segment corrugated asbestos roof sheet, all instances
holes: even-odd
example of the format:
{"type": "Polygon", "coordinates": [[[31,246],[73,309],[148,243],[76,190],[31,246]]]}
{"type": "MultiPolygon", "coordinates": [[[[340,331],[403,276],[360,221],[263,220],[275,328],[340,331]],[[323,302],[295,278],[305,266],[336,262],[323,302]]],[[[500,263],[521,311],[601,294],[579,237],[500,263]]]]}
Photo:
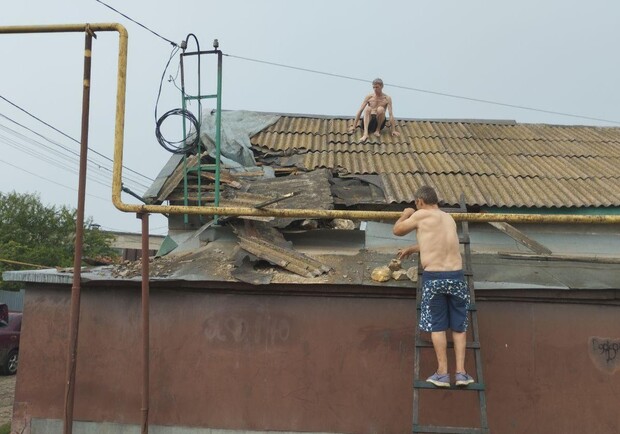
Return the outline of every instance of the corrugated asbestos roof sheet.
{"type": "Polygon", "coordinates": [[[436,187],[443,202],[450,205],[458,204],[461,192],[465,193],[468,205],[507,207],[597,207],[620,206],[620,128],[602,127],[443,121],[398,121],[399,137],[392,137],[386,128],[379,139],[372,137],[364,143],[360,143],[361,129],[350,135],[346,131],[351,120],[289,116],[282,116],[277,122],[251,138],[251,143],[260,151],[287,156],[303,169],[329,168],[341,174],[375,174],[381,176],[387,203],[408,203],[413,201],[413,194],[420,185],[428,184],[436,187]]]}

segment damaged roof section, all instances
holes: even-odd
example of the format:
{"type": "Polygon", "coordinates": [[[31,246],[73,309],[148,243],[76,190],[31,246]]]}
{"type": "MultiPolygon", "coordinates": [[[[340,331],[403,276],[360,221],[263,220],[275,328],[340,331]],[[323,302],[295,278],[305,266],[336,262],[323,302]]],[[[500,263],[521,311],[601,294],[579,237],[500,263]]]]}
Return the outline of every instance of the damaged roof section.
{"type": "MultiPolygon", "coordinates": [[[[365,142],[360,141],[362,133],[359,128],[352,134],[346,133],[352,119],[287,115],[259,114],[252,112],[223,112],[223,129],[228,132],[221,175],[222,197],[226,204],[243,203],[245,207],[253,203],[244,193],[257,194],[255,203],[295,191],[293,187],[275,192],[267,178],[283,179],[316,172],[329,173],[331,201],[326,190],[321,190],[319,201],[307,202],[308,196],[297,197],[307,208],[352,207],[402,206],[413,202],[415,191],[422,185],[432,185],[438,190],[442,203],[447,206],[457,205],[463,192],[468,207],[569,208],[616,207],[620,206],[620,133],[620,128],[526,124],[497,121],[445,121],[399,120],[396,127],[401,136],[393,137],[385,130],[379,139],[373,136],[365,142]],[[252,165],[246,166],[248,153],[253,154],[252,165]],[[244,155],[243,162],[233,161],[236,155],[244,155]]],[[[208,166],[213,163],[213,144],[209,134],[201,134],[206,150],[200,159],[194,155],[187,157],[186,166],[201,164],[204,169],[200,175],[200,199],[198,195],[198,174],[189,172],[186,194],[183,178],[183,163],[179,157],[169,163],[147,195],[151,202],[169,201],[173,204],[181,204],[185,194],[190,202],[208,205],[214,202],[214,176],[208,166]]],[[[285,200],[272,207],[297,208],[294,200],[285,200]]],[[[211,116],[207,116],[204,123],[209,131],[213,130],[211,116]]]]}
{"type": "MultiPolygon", "coordinates": [[[[275,198],[283,197],[291,193],[295,193],[291,197],[268,205],[263,209],[317,209],[324,210],[333,209],[334,205],[330,186],[331,172],[327,170],[317,170],[309,172],[299,172],[286,176],[274,178],[258,179],[247,185],[247,193],[257,195],[263,195],[263,201],[270,197],[275,198]]],[[[287,226],[296,219],[290,218],[276,218],[271,222],[271,226],[282,228],[287,226]]],[[[234,206],[237,192],[229,189],[232,199],[227,200],[227,206],[234,206]]]]}
{"type": "Polygon", "coordinates": [[[362,144],[360,128],[352,135],[346,134],[350,119],[332,119],[295,116],[282,116],[278,121],[253,136],[251,142],[258,154],[257,161],[261,161],[260,153],[269,157],[273,167],[296,167],[301,170],[330,169],[340,177],[356,175],[376,175],[381,181],[385,203],[411,203],[416,189],[425,184],[436,186],[445,205],[458,205],[460,194],[464,193],[468,206],[492,207],[599,207],[620,206],[620,172],[616,169],[620,163],[620,128],[579,126],[567,126],[489,122],[399,120],[396,127],[401,136],[393,137],[385,130],[380,138],[372,137],[362,144]]]}
{"type": "MultiPolygon", "coordinates": [[[[396,210],[404,208],[414,201],[414,193],[423,184],[437,188],[442,206],[451,207],[459,204],[462,194],[470,211],[487,207],[512,208],[585,208],[620,207],[620,128],[519,124],[503,121],[455,121],[399,120],[396,126],[401,135],[393,138],[386,129],[381,135],[362,142],[360,129],[349,135],[350,118],[263,114],[250,112],[223,112],[222,117],[222,163],[220,169],[220,206],[265,209],[341,209],[396,210]]],[[[219,217],[218,225],[234,227],[233,258],[224,259],[216,250],[205,248],[203,232],[211,217],[171,215],[168,221],[171,235],[179,246],[175,253],[187,252],[188,245],[199,241],[190,261],[180,273],[193,273],[192,263],[211,251],[207,259],[231,266],[226,269],[215,268],[213,275],[258,284],[270,283],[272,278],[260,270],[260,263],[267,263],[303,279],[333,281],[334,258],[326,262],[312,254],[301,253],[283,238],[282,231],[338,227],[335,221],[306,220],[302,218],[246,217],[219,217]],[[195,229],[196,233],[187,240],[177,234],[195,229]]],[[[201,155],[174,155],[146,195],[149,203],[168,202],[172,205],[215,205],[213,115],[203,117],[201,155]]],[[[362,272],[341,274],[352,281],[365,280],[366,267],[362,272]]],[[[356,229],[358,222],[343,221],[341,228],[356,229]]]]}

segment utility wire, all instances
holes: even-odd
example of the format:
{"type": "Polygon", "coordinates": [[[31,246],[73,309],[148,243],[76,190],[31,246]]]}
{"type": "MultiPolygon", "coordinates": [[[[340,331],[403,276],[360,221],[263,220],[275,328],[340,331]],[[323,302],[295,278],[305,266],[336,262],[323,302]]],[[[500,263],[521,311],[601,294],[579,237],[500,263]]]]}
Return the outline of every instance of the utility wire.
{"type": "Polygon", "coordinates": [[[2,262],[14,265],[20,265],[36,267],[42,269],[43,269],[54,268],[52,267],[29,263],[17,261],[1,258],[0,257],[0,262],[2,262]]]}
{"type": "MultiPolygon", "coordinates": [[[[3,130],[16,137],[24,142],[36,147],[46,149],[49,153],[65,159],[67,159],[67,155],[47,145],[20,133],[4,125],[0,124],[0,130],[3,130]]],[[[0,116],[28,130],[42,138],[57,146],[68,153],[78,157],[78,161],[73,160],[72,162],[77,165],[79,161],[79,154],[71,149],[64,146],[26,127],[2,114],[0,116]]],[[[8,139],[6,136],[5,139],[10,140],[13,147],[17,148],[26,152],[38,159],[45,160],[45,157],[39,151],[30,152],[25,150],[18,142],[8,139]]],[[[106,170],[111,173],[112,171],[103,165],[88,158],[87,161],[90,167],[106,170]]],[[[131,180],[133,182],[146,188],[148,188],[137,181],[131,180]]],[[[65,166],[66,162],[72,160],[68,160],[58,164],[65,166]]],[[[94,172],[89,172],[89,176],[94,172]]],[[[99,172],[95,172],[94,173],[99,174],[99,172]]]]}
{"type": "MultiPolygon", "coordinates": [[[[28,171],[20,167],[0,159],[0,163],[2,163],[29,174],[41,179],[45,180],[62,187],[77,192],[78,190],[74,188],[59,183],[53,180],[43,177],[38,174],[28,171]]],[[[92,194],[86,193],[86,195],[95,198],[102,200],[109,204],[110,200],[92,194]]]]}
{"type": "MultiPolygon", "coordinates": [[[[396,88],[435,95],[477,102],[519,109],[571,117],[576,118],[599,121],[620,125],[620,121],[606,119],[568,113],[542,109],[531,107],[477,98],[469,97],[441,92],[411,87],[401,85],[391,84],[386,82],[386,85],[396,88]]],[[[369,83],[373,82],[370,80],[354,77],[306,68],[298,67],[267,61],[228,54],[222,54],[226,56],[233,58],[285,68],[333,77],[369,83]]]]}
{"type": "MultiPolygon", "coordinates": [[[[72,137],[48,123],[26,110],[21,107],[15,103],[0,95],[0,98],[19,110],[43,124],[78,144],[82,144],[80,141],[72,137]]],[[[152,182],[155,180],[146,176],[123,165],[123,168],[152,182]]],[[[111,162],[113,162],[112,159],[104,155],[89,147],[90,151],[111,162]]]]}
{"type": "MultiPolygon", "coordinates": [[[[561,112],[520,105],[488,100],[429,90],[387,83],[390,87],[434,95],[458,99],[524,110],[557,115],[581,119],[598,121],[620,125],[620,121],[561,112]]],[[[371,80],[354,77],[306,68],[298,67],[267,61],[228,54],[223,53],[224,56],[259,63],[285,68],[350,80],[371,83],[371,80]]],[[[111,9],[176,47],[179,45],[160,35],[147,27],[124,14],[109,6],[100,0],[95,0],[111,9]]]]}
{"type": "MultiPolygon", "coordinates": [[[[45,162],[53,166],[67,171],[74,174],[78,175],[78,168],[72,168],[68,166],[62,162],[49,157],[38,154],[36,151],[25,148],[19,147],[19,144],[13,141],[2,135],[0,135],[0,143],[4,143],[29,155],[41,161],[45,162]]],[[[107,188],[111,187],[109,186],[109,180],[107,184],[103,181],[97,179],[91,176],[88,176],[88,179],[107,188]]]]}
{"type": "MultiPolygon", "coordinates": [[[[79,159],[79,153],[45,136],[12,119],[5,115],[0,113],[0,117],[4,118],[25,129],[62,149],[68,153],[71,154],[79,159]]],[[[29,143],[36,146],[40,146],[49,150],[50,152],[65,158],[68,156],[59,152],[44,144],[26,136],[10,128],[0,124],[0,128],[29,143]]],[[[89,158],[87,158],[88,163],[93,167],[104,170],[110,173],[113,173],[111,169],[89,158]]],[[[131,182],[148,190],[148,187],[140,182],[129,177],[125,177],[131,182]]]]}
{"type": "MultiPolygon", "coordinates": [[[[39,161],[47,163],[56,168],[61,169],[73,174],[78,175],[79,173],[78,167],[72,167],[67,165],[63,162],[48,156],[41,155],[35,151],[27,148],[22,147],[16,142],[0,134],[0,144],[4,143],[31,156],[39,161]]],[[[111,188],[110,181],[109,179],[93,176],[89,172],[87,179],[103,186],[107,188],[111,188]]]]}
{"type": "MultiPolygon", "coordinates": [[[[23,136],[18,133],[12,133],[18,137],[22,136],[21,142],[0,134],[0,142],[12,147],[31,156],[38,161],[47,163],[53,166],[77,175],[79,174],[79,161],[67,159],[66,155],[52,148],[27,137],[23,136]],[[46,150],[51,156],[45,155],[40,149],[46,150]],[[33,150],[29,145],[35,146],[33,150]],[[59,157],[60,159],[54,158],[53,156],[59,157]]],[[[87,172],[87,178],[90,180],[111,189],[110,177],[100,172],[101,166],[89,161],[88,166],[92,169],[87,172]]],[[[0,125],[0,130],[5,130],[4,126],[0,125]]]]}
{"type": "Polygon", "coordinates": [[[100,0],[94,0],[112,10],[131,21],[148,31],[160,38],[166,41],[172,45],[175,46],[179,46],[176,43],[164,37],[137,21],[128,16],[100,0]]]}

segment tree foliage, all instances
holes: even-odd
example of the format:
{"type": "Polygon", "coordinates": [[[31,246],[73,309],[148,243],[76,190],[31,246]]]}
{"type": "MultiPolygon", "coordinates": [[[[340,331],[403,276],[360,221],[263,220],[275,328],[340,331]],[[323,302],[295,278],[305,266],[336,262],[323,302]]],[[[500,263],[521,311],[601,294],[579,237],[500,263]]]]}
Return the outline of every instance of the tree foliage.
{"type": "MultiPolygon", "coordinates": [[[[76,211],[66,207],[46,206],[42,204],[38,195],[34,194],[20,194],[13,192],[6,194],[0,192],[0,259],[40,265],[50,267],[69,267],[73,265],[75,231],[76,227],[76,211]]],[[[114,237],[110,234],[91,227],[92,218],[88,218],[84,225],[83,257],[112,256],[116,255],[110,244],[114,237]]],[[[0,273],[9,270],[33,268],[0,261],[0,273]]],[[[0,280],[0,288],[5,289],[15,288],[16,285],[0,280]]]]}

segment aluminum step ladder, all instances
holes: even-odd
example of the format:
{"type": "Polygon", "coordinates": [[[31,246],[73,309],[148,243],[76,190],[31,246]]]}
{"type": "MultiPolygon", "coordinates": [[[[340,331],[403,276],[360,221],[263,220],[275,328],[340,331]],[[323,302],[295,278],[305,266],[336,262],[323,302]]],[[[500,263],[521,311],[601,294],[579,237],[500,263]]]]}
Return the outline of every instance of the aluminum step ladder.
{"type": "MultiPolygon", "coordinates": [[[[463,254],[464,272],[470,293],[469,324],[467,335],[466,351],[470,353],[473,349],[476,372],[476,382],[464,387],[459,387],[452,385],[448,388],[439,388],[420,378],[420,362],[422,349],[434,349],[431,341],[422,339],[419,327],[419,318],[421,314],[422,274],[423,270],[418,256],[418,279],[416,297],[417,315],[415,337],[413,409],[413,433],[422,433],[471,434],[476,433],[489,434],[487,415],[485,388],[483,377],[482,362],[474,287],[468,221],[461,221],[459,240],[463,248],[463,254]],[[467,393],[477,393],[480,411],[480,427],[461,427],[424,425],[420,423],[419,405],[421,389],[429,389],[467,393]],[[473,340],[469,341],[470,335],[473,340]]],[[[460,208],[450,210],[457,212],[467,212],[463,195],[461,195],[460,208]]],[[[453,343],[448,341],[448,348],[453,348],[453,343]]],[[[454,397],[455,403],[458,397],[454,397]]]]}

